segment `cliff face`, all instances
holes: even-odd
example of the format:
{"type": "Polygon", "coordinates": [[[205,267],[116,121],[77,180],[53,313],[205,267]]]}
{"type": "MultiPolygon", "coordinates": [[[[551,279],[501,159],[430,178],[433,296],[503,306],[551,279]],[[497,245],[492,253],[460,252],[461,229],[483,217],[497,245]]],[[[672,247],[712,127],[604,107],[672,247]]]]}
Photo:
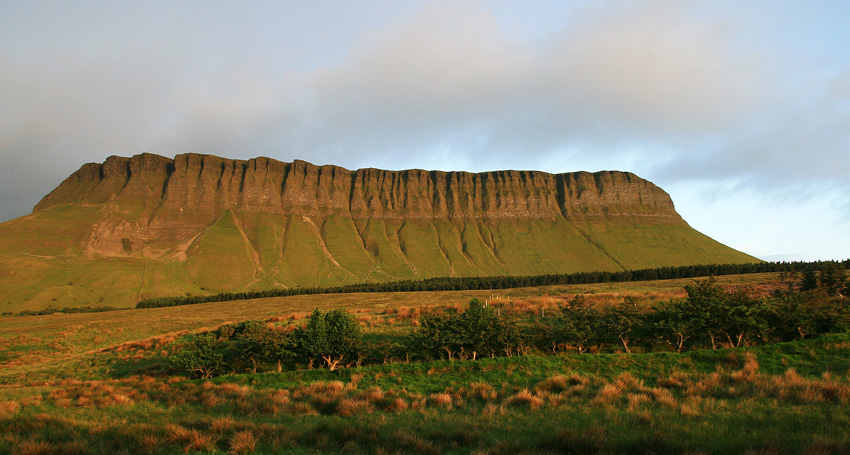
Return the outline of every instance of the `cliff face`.
{"type": "Polygon", "coordinates": [[[142,201],[147,207],[206,212],[232,211],[313,216],[336,215],[355,218],[409,219],[499,219],[617,217],[656,217],[672,222],[681,221],[668,194],[653,184],[630,173],[610,171],[593,173],[581,172],[554,175],[535,171],[501,171],[477,173],[414,170],[392,171],[373,169],[348,170],[335,166],[317,166],[301,161],[286,163],[267,158],[257,158],[246,161],[225,159],[210,155],[184,154],[170,159],[148,153],[129,158],[111,156],[102,164],[86,164],[45,197],[35,208],[36,212],[61,203],[76,202],[96,203],[142,201]]]}
{"type": "Polygon", "coordinates": [[[111,157],[101,164],[86,164],[40,201],[32,214],[0,225],[0,311],[88,305],[130,306],[147,297],[268,289],[278,287],[317,286],[449,276],[524,275],[631,269],[706,263],[737,263],[757,260],[720,244],[692,229],[679,217],[668,194],[650,182],[625,172],[551,174],[529,171],[501,171],[481,173],[363,169],[351,171],[335,166],[317,166],[301,161],[285,163],[266,158],[243,161],[196,154],[179,155],[172,159],[145,153],[131,158],[111,157]]]}

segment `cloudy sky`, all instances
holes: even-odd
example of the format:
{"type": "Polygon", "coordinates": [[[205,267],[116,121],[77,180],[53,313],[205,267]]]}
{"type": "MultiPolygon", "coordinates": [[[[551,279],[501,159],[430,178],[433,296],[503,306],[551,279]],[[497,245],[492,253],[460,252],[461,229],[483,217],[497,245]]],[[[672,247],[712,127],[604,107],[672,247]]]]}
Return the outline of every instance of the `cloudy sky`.
{"type": "Polygon", "coordinates": [[[636,173],[669,191],[680,213],[692,226],[728,245],[767,260],[843,259],[850,257],[850,44],[850,1],[717,0],[693,1],[424,1],[410,0],[328,1],[80,1],[0,0],[0,222],[28,214],[36,202],[85,162],[103,162],[109,155],[208,153],[231,158],[268,157],[358,168],[467,170],[530,169],[551,172],[622,170],[636,173]]]}

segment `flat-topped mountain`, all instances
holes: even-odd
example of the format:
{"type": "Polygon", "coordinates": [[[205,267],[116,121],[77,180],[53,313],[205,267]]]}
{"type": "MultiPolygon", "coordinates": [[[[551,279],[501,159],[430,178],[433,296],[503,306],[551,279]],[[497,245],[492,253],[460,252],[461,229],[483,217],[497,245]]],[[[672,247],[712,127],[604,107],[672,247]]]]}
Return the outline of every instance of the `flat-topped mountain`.
{"type": "Polygon", "coordinates": [[[170,159],[155,155],[143,154],[128,158],[112,156],[102,164],[92,163],[85,165],[44,198],[34,209],[40,211],[60,203],[79,202],[102,203],[116,201],[141,202],[154,209],[179,209],[217,213],[223,210],[316,216],[338,215],[356,218],[423,219],[476,218],[532,218],[610,216],[658,215],[679,218],[668,195],[658,187],[630,173],[614,172],[551,174],[533,171],[502,171],[478,173],[413,170],[393,171],[374,169],[349,170],[335,166],[317,166],[298,160],[288,164],[267,158],[232,160],[209,155],[186,154],[170,159]]]}
{"type": "Polygon", "coordinates": [[[130,158],[112,156],[103,163],[85,164],[40,201],[31,215],[0,224],[0,310],[89,305],[131,306],[139,299],[158,296],[453,276],[522,275],[629,269],[708,263],[756,262],[755,258],[723,246],[693,229],[678,215],[667,192],[630,173],[612,171],[553,174],[533,171],[457,172],[363,169],[352,171],[336,166],[317,166],[301,161],[286,163],[267,158],[232,160],[209,155],[183,154],[172,159],[144,153],[130,158]]]}

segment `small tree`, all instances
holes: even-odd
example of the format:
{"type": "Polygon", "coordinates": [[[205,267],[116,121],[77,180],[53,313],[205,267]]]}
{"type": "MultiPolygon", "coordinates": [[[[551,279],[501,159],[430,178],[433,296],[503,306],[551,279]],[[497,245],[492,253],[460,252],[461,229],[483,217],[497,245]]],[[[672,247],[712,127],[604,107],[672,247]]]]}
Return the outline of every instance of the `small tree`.
{"type": "Polygon", "coordinates": [[[452,315],[445,313],[438,313],[430,312],[423,315],[420,319],[420,325],[416,332],[411,336],[410,344],[420,346],[422,351],[430,355],[436,352],[440,353],[445,352],[447,356],[448,360],[453,360],[455,353],[459,352],[463,344],[463,337],[459,319],[456,315],[452,315]]]}
{"type": "Polygon", "coordinates": [[[741,290],[733,292],[726,292],[711,280],[701,281],[685,287],[688,297],[687,304],[695,316],[702,319],[701,327],[704,336],[708,336],[712,349],[718,348],[718,340],[725,338],[732,347],[742,346],[750,338],[763,336],[766,330],[766,323],[763,317],[763,306],[761,301],[750,296],[748,292],[741,290]]]}
{"type": "Polygon", "coordinates": [[[426,314],[420,320],[420,326],[411,339],[411,345],[421,346],[424,351],[431,354],[445,352],[450,361],[456,357],[475,359],[481,355],[488,355],[493,358],[500,352],[510,355],[520,350],[522,338],[519,328],[515,322],[498,314],[495,309],[476,299],[472,299],[463,313],[453,313],[443,312],[426,314]]]}
{"type": "Polygon", "coordinates": [[[361,341],[361,334],[360,329],[352,315],[343,309],[336,309],[324,314],[320,309],[315,309],[306,327],[299,334],[301,351],[310,361],[311,366],[315,358],[322,358],[331,371],[335,370],[341,361],[346,358],[355,358],[361,341]]]}
{"type": "MultiPolygon", "coordinates": [[[[463,352],[469,352],[474,360],[480,354],[486,353],[492,356],[504,345],[500,339],[500,332],[509,330],[508,326],[503,326],[502,319],[493,308],[477,299],[472,299],[469,303],[466,311],[458,316],[458,325],[462,339],[461,348],[463,352]]],[[[505,336],[511,336],[506,332],[505,336]]]]}
{"type": "Polygon", "coordinates": [[[671,302],[655,312],[653,327],[661,339],[676,348],[676,353],[682,353],[686,342],[690,339],[705,333],[703,317],[706,315],[690,305],[688,301],[681,301],[675,302],[671,302]]]}
{"type": "Polygon", "coordinates": [[[841,295],[845,288],[846,277],[844,269],[835,262],[827,262],[823,264],[822,269],[819,274],[818,281],[824,292],[829,296],[834,296],[841,295]]]}
{"type": "Polygon", "coordinates": [[[218,341],[217,337],[211,334],[203,334],[197,336],[189,343],[171,357],[171,362],[173,366],[203,378],[208,378],[223,373],[226,366],[223,353],[223,344],[218,341]]]}
{"type": "Polygon", "coordinates": [[[600,336],[602,331],[602,319],[599,311],[588,304],[583,295],[578,295],[561,308],[562,316],[559,321],[560,337],[560,341],[566,344],[575,346],[581,354],[586,352],[592,344],[596,342],[600,336]]]}
{"type": "Polygon", "coordinates": [[[816,274],[814,270],[810,267],[803,272],[800,284],[800,291],[812,291],[818,289],[818,282],[816,274]]]}
{"type": "Polygon", "coordinates": [[[770,300],[763,313],[771,329],[772,337],[781,341],[790,341],[807,337],[816,333],[816,312],[811,302],[814,296],[808,293],[795,293],[784,294],[778,293],[770,300]]]}
{"type": "Polygon", "coordinates": [[[627,353],[631,353],[629,345],[642,326],[643,322],[642,314],[638,308],[635,300],[631,297],[626,297],[623,302],[608,308],[603,313],[603,322],[605,327],[609,330],[611,335],[616,337],[615,342],[619,342],[627,353]]]}
{"type": "Polygon", "coordinates": [[[281,330],[275,330],[262,323],[255,323],[249,325],[235,337],[236,349],[252,361],[252,372],[256,373],[258,361],[277,362],[277,372],[282,372],[281,360],[294,356],[294,342],[289,334],[281,330]]]}
{"type": "Polygon", "coordinates": [[[696,284],[684,286],[688,296],[686,305],[700,321],[699,327],[702,335],[708,339],[711,349],[718,349],[718,341],[724,334],[722,317],[723,309],[726,297],[724,291],[718,286],[714,284],[714,279],[710,278],[709,280],[699,281],[696,284]]]}
{"type": "Polygon", "coordinates": [[[222,344],[222,351],[226,362],[234,373],[246,371],[257,372],[257,363],[261,360],[262,352],[261,346],[251,341],[249,336],[245,335],[249,333],[256,333],[266,328],[265,324],[258,321],[243,321],[241,322],[226,324],[219,327],[214,333],[222,344]]]}

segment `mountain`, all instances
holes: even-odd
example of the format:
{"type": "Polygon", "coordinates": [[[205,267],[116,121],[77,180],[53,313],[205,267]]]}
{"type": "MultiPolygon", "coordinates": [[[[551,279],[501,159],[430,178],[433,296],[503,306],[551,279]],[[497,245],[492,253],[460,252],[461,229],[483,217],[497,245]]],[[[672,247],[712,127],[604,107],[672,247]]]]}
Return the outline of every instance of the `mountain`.
{"type": "Polygon", "coordinates": [[[612,171],[554,174],[532,171],[501,171],[478,173],[413,170],[391,171],[368,168],[352,171],[336,166],[317,166],[301,161],[286,163],[267,158],[236,160],[197,154],[181,154],[172,159],[145,153],[130,158],[111,156],[103,163],[85,164],[38,203],[32,214],[0,224],[0,311],[86,305],[130,306],[148,297],[304,286],[315,286],[447,276],[525,275],[713,263],[748,263],[757,259],[727,247],[692,229],[677,213],[669,195],[654,184],[629,173],[612,171]]]}

